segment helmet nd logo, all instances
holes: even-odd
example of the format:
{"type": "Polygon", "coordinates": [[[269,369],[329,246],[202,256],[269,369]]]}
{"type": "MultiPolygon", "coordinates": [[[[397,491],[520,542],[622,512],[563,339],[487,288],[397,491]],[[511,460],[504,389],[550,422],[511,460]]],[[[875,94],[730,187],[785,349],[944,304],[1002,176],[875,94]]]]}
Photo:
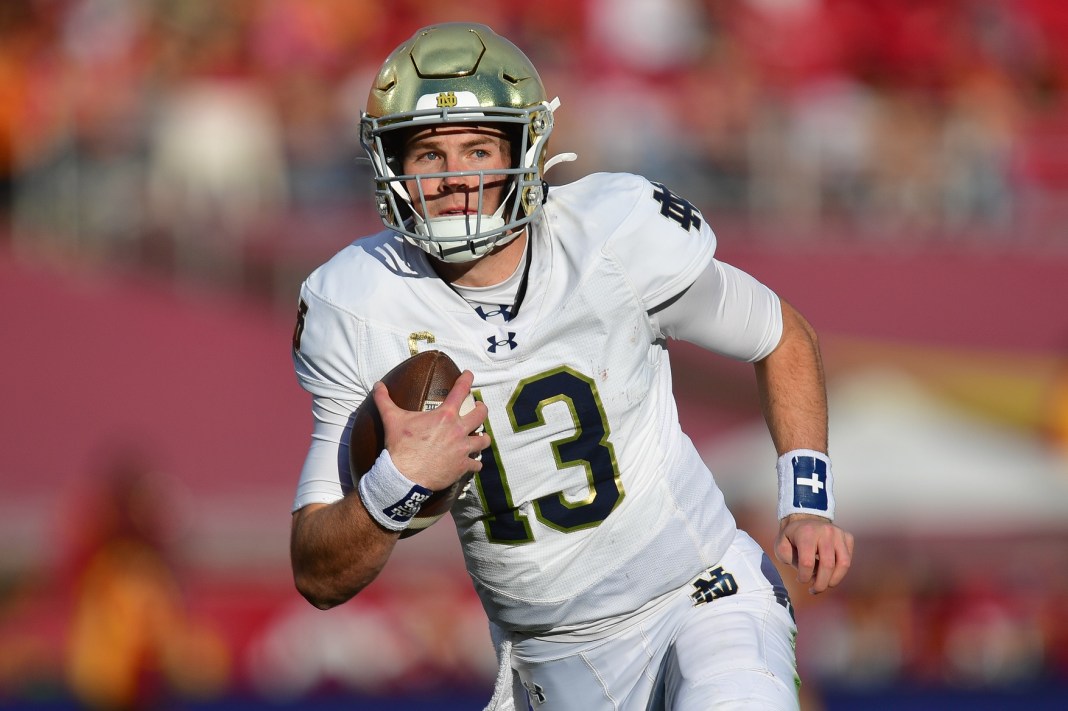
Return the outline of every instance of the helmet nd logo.
{"type": "Polygon", "coordinates": [[[452,91],[437,93],[436,102],[438,108],[452,108],[457,106],[458,102],[456,94],[452,91]]]}

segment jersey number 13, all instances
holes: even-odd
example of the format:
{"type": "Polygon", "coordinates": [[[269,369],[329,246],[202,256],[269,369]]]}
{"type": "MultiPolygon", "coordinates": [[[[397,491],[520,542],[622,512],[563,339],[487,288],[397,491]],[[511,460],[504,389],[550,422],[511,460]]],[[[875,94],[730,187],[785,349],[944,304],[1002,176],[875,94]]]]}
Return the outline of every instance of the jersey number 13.
{"type": "MultiPolygon", "coordinates": [[[[565,498],[563,491],[543,496],[532,502],[536,517],[547,526],[566,533],[597,526],[618,506],[624,496],[606,415],[593,380],[567,367],[560,367],[519,382],[508,403],[507,410],[513,431],[519,434],[545,425],[544,408],[552,403],[563,402],[570,412],[574,428],[572,436],[549,441],[558,470],[581,466],[585,471],[588,489],[585,496],[579,500],[565,498]]],[[[483,466],[477,478],[478,490],[487,516],[484,520],[489,541],[497,543],[512,544],[534,541],[528,517],[516,508],[508,485],[506,468],[493,437],[491,446],[481,454],[483,466]]],[[[484,423],[492,438],[492,429],[488,420],[484,423]]]]}

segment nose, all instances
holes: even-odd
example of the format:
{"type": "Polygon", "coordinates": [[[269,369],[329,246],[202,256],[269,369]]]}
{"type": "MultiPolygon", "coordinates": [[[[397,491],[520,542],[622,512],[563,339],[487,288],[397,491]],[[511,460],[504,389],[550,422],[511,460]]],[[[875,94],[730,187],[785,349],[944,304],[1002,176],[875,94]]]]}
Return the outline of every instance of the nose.
{"type": "MultiPolygon", "coordinates": [[[[477,176],[465,176],[449,175],[442,178],[442,187],[447,190],[469,190],[477,176]]],[[[454,171],[462,171],[466,167],[459,165],[459,161],[447,161],[443,168],[443,172],[454,171]]]]}
{"type": "Polygon", "coordinates": [[[460,190],[465,188],[467,183],[467,179],[459,176],[445,176],[441,181],[443,189],[448,190],[460,190]]]}

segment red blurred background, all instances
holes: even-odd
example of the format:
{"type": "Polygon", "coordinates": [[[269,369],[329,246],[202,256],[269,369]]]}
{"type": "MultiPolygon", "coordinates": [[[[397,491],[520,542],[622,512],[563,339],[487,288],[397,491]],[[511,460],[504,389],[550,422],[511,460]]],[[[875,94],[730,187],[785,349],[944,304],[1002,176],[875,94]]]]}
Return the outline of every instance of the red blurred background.
{"type": "MultiPolygon", "coordinates": [[[[358,0],[17,0],[0,4],[0,329],[3,334],[0,533],[0,707],[209,708],[426,706],[480,709],[496,673],[485,625],[448,522],[404,543],[382,577],[359,599],[327,613],[313,609],[293,591],[287,559],[289,505],[310,429],[309,404],[293,378],[288,348],[297,288],[305,273],[351,240],[379,228],[354,131],[370,77],[388,51],[424,23],[459,19],[484,21],[525,48],[562,104],[551,149],[580,153],[549,175],[555,184],[595,170],[632,170],[663,181],[700,206],[720,238],[719,256],[757,275],[798,306],[821,332],[832,398],[832,435],[842,524],[858,533],[857,564],[844,588],[815,600],[796,589],[804,709],[1002,707],[1056,708],[1068,684],[1068,145],[1068,10],[1060,0],[806,0],[387,3],[358,0]]],[[[748,529],[766,543],[775,531],[773,453],[762,432],[750,371],[674,348],[680,415],[748,529]]]]}

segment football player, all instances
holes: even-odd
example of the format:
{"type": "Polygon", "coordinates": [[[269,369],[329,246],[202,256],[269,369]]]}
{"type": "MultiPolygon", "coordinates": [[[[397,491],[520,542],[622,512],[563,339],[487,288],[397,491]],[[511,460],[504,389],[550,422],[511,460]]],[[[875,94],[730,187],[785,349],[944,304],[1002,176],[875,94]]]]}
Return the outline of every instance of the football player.
{"type": "Polygon", "coordinates": [[[557,710],[797,709],[793,606],[775,566],[752,538],[738,528],[712,475],[680,427],[672,391],[668,342],[680,338],[722,356],[753,362],[778,465],[780,533],[773,553],[815,594],[840,584],[851,563],[853,537],[835,525],[824,380],[816,336],[804,317],[761,282],[714,257],[716,238],[702,212],[669,187],[632,174],[593,174],[570,184],[549,187],[542,176],[557,161],[546,155],[558,100],[550,100],[535,68],[519,49],[484,25],[453,23],[422,28],[387,57],[370,90],[360,137],[374,167],[377,205],[386,229],[349,245],[309,276],[301,288],[293,357],[299,382],[311,394],[315,429],[296,493],[292,523],[292,564],[298,590],[323,609],[349,600],[377,576],[407,524],[414,487],[440,491],[471,470],[478,474],[451,511],[472,581],[488,616],[503,669],[492,706],[557,710]],[[408,356],[431,347],[447,353],[464,371],[442,406],[428,413],[399,410],[378,379],[408,356]],[[357,405],[370,396],[381,412],[386,449],[354,488],[347,468],[348,426],[357,405]],[[478,404],[460,409],[470,392],[478,404]]]}

